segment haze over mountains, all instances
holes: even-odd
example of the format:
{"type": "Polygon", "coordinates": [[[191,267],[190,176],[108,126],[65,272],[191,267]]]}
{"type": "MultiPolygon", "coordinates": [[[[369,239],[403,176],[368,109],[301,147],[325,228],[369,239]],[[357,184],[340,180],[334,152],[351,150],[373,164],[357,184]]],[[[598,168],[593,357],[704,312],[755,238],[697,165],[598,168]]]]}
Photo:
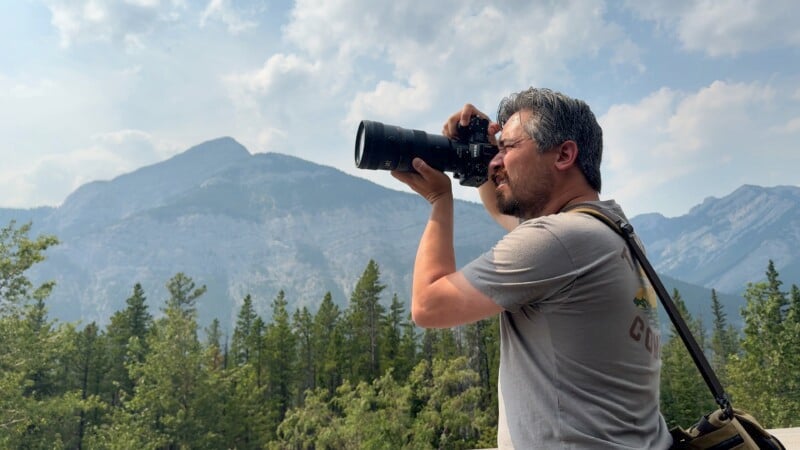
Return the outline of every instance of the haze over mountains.
{"type": "MultiPolygon", "coordinates": [[[[61,241],[31,273],[33,280],[56,280],[57,286],[49,300],[50,316],[63,321],[104,322],[123,306],[135,283],[142,283],[152,312],[157,313],[167,296],[164,284],[181,271],[209,289],[197,302],[201,325],[216,317],[229,329],[245,295],[251,294],[258,313],[269,318],[271,300],[283,289],[291,309],[307,306],[313,313],[327,291],[343,307],[370,258],[379,264],[386,303],[395,292],[403,301],[409,298],[411,271],[417,243],[430,211],[426,202],[415,195],[391,190],[331,168],[282,154],[251,154],[230,137],[204,142],[173,158],[106,181],[91,182],[79,188],[58,208],[0,209],[0,223],[33,221],[33,234],[55,234],[61,241]]],[[[718,289],[729,316],[737,316],[746,282],[762,280],[769,259],[773,260],[787,287],[800,279],[800,188],[744,186],[723,199],[709,198],[684,216],[669,219],[655,213],[634,217],[631,221],[647,246],[648,254],[669,288],[678,287],[691,309],[707,315],[710,292],[699,287],[718,289]]],[[[456,253],[459,266],[490,248],[504,234],[477,203],[456,201],[456,253]]]]}

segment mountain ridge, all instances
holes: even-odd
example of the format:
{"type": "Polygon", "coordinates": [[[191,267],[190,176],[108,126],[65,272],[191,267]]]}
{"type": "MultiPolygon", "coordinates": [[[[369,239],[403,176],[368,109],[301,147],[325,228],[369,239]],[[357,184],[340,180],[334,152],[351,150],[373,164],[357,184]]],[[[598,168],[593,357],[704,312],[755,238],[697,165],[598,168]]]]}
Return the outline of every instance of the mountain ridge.
{"type": "Polygon", "coordinates": [[[800,263],[800,256],[796,251],[800,244],[800,188],[792,186],[778,186],[769,188],[751,185],[743,185],[732,193],[720,199],[712,197],[706,199],[683,216],[672,218],[651,214],[631,219],[637,232],[647,245],[648,254],[657,270],[688,282],[730,293],[743,292],[747,283],[761,280],[770,259],[780,268],[789,268],[786,274],[790,280],[797,280],[800,274],[794,267],[800,263]]]}
{"type": "MultiPolygon", "coordinates": [[[[198,302],[198,313],[205,323],[214,318],[230,326],[245,295],[251,294],[258,313],[269,317],[269,302],[283,289],[292,308],[307,306],[313,311],[328,291],[340,306],[346,306],[351,290],[371,258],[379,264],[387,298],[396,293],[402,300],[410,295],[411,272],[417,243],[429,216],[429,204],[414,194],[393,190],[329,167],[279,153],[251,153],[229,136],[203,142],[169,159],[102,182],[93,182],[76,189],[59,208],[0,209],[0,220],[34,221],[33,234],[55,234],[62,242],[48,251],[46,260],[30,272],[34,281],[55,280],[57,284],[49,303],[53,316],[66,321],[104,321],[123,306],[135,283],[142,283],[153,311],[161,307],[167,295],[164,286],[176,272],[184,272],[209,290],[198,302]]],[[[723,199],[707,198],[684,216],[669,219],[655,212],[630,219],[647,248],[649,256],[668,286],[692,291],[689,309],[702,314],[710,301],[709,288],[717,288],[730,316],[738,314],[744,283],[761,279],[766,268],[763,250],[753,258],[741,257],[762,247],[777,249],[777,268],[790,270],[788,281],[797,280],[799,262],[784,250],[796,244],[788,230],[800,229],[800,219],[792,213],[800,201],[800,188],[790,186],[777,189],[745,185],[723,199]]],[[[488,249],[504,234],[477,203],[456,201],[456,254],[459,267],[488,249]]]]}

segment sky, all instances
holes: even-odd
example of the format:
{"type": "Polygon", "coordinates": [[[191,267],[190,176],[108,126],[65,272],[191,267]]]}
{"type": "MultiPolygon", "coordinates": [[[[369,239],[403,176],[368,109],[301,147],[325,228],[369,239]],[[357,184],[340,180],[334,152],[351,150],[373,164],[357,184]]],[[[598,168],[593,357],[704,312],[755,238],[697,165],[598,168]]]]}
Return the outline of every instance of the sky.
{"type": "MultiPolygon", "coordinates": [[[[257,1],[220,0],[16,0],[4,2],[0,29],[0,208],[59,206],[73,190],[90,181],[105,180],[166,159],[208,140],[230,135],[253,153],[280,152],[336,168],[397,190],[409,190],[385,172],[354,168],[354,141],[359,120],[367,119],[438,134],[447,117],[469,102],[493,117],[503,96],[534,86],[550,88],[588,102],[604,130],[603,199],[616,199],[630,216],[656,211],[670,217],[682,216],[709,197],[724,197],[743,185],[800,185],[800,2],[789,0],[563,1],[335,0],[257,1]]],[[[456,197],[478,202],[476,189],[455,185],[456,197]]]]}

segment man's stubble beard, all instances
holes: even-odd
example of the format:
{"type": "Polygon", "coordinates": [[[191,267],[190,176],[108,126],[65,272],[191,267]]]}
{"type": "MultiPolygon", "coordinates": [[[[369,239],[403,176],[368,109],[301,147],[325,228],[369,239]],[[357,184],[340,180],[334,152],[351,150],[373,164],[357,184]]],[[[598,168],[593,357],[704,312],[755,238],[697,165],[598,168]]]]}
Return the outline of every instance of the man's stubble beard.
{"type": "Polygon", "coordinates": [[[497,207],[502,214],[512,216],[524,220],[540,216],[552,196],[553,180],[543,176],[536,180],[533,190],[534,194],[530,196],[530,200],[523,205],[519,199],[513,195],[513,189],[511,185],[511,179],[506,181],[507,190],[509,191],[507,197],[500,191],[496,192],[497,207]]]}
{"type": "Polygon", "coordinates": [[[499,190],[496,194],[497,204],[499,210],[502,214],[515,217],[521,218],[521,208],[519,203],[516,199],[512,198],[507,201],[505,197],[499,190]]]}

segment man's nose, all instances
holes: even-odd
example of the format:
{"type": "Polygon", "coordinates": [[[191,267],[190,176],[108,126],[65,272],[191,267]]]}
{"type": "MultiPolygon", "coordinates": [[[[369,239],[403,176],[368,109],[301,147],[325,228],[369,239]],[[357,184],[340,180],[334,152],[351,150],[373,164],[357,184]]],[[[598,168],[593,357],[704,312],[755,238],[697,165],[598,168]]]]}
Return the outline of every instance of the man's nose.
{"type": "Polygon", "coordinates": [[[503,158],[503,152],[498,152],[490,161],[488,167],[490,174],[502,167],[503,167],[504,163],[503,158]]]}

